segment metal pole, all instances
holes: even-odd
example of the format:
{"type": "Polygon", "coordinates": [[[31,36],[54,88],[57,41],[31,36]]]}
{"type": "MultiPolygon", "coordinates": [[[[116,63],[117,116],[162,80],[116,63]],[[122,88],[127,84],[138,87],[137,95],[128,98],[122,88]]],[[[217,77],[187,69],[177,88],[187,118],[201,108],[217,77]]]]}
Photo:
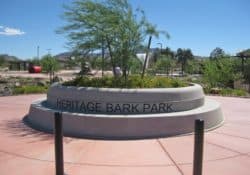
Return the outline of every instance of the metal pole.
{"type": "Polygon", "coordinates": [[[53,50],[49,48],[48,50],[47,48],[48,54],[49,56],[51,54],[51,50],[53,50]]]}
{"type": "Polygon", "coordinates": [[[39,59],[39,46],[37,46],[37,59],[39,59]]]}
{"type": "Polygon", "coordinates": [[[160,45],[160,53],[162,53],[162,43],[156,43],[160,45]]]}
{"type": "Polygon", "coordinates": [[[64,175],[64,170],[63,153],[63,130],[62,121],[63,123],[62,113],[56,112],[54,113],[55,131],[55,161],[56,171],[56,175],[64,175]]]}
{"type": "Polygon", "coordinates": [[[204,135],[204,121],[199,119],[197,120],[195,120],[195,135],[194,152],[193,169],[193,175],[202,175],[202,171],[203,157],[203,153],[204,135]]]}

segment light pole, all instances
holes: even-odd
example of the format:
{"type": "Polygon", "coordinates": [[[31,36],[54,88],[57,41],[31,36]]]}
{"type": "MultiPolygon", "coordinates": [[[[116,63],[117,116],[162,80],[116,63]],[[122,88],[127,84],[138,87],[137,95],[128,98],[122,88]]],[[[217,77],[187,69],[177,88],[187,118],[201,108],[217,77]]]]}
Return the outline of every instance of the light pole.
{"type": "Polygon", "coordinates": [[[160,45],[160,53],[162,53],[162,43],[156,43],[160,45]]]}
{"type": "Polygon", "coordinates": [[[49,55],[51,51],[50,47],[48,50],[47,48],[48,53],[49,55]]]}
{"type": "Polygon", "coordinates": [[[39,46],[37,46],[37,57],[39,60],[39,46]]]}

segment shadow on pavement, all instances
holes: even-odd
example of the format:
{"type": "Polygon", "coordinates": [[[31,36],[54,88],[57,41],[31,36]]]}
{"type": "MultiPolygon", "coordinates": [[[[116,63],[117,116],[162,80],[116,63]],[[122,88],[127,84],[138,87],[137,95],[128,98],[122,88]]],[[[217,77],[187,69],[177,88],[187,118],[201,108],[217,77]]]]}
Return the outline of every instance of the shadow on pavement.
{"type": "Polygon", "coordinates": [[[53,142],[53,135],[51,134],[41,132],[33,129],[29,127],[26,123],[26,119],[24,116],[23,120],[16,119],[12,120],[2,120],[0,124],[0,130],[11,135],[13,137],[24,137],[32,139],[28,141],[31,141],[29,142],[44,141],[49,141],[53,142]]]}

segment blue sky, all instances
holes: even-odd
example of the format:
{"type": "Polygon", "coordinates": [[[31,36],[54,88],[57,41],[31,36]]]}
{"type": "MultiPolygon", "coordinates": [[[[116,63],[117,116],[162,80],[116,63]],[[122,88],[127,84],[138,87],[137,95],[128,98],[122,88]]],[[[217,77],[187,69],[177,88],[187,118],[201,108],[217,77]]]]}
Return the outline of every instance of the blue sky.
{"type": "MultiPolygon", "coordinates": [[[[248,0],[157,0],[129,0],[134,7],[140,7],[145,10],[147,16],[149,21],[157,25],[159,29],[168,31],[171,37],[168,41],[161,36],[159,39],[153,38],[152,47],[159,47],[159,42],[162,43],[164,48],[167,46],[175,50],[178,48],[190,48],[195,55],[208,56],[214,47],[220,47],[230,54],[234,54],[240,50],[250,48],[250,1],[248,0]]],[[[48,48],[52,54],[56,54],[67,51],[66,44],[67,41],[65,36],[56,34],[54,31],[65,23],[61,17],[63,10],[62,4],[69,4],[72,0],[1,0],[0,9],[1,13],[0,18],[0,54],[5,53],[17,56],[23,59],[35,57],[37,53],[36,48],[40,46],[40,56],[48,53],[48,48]]]]}

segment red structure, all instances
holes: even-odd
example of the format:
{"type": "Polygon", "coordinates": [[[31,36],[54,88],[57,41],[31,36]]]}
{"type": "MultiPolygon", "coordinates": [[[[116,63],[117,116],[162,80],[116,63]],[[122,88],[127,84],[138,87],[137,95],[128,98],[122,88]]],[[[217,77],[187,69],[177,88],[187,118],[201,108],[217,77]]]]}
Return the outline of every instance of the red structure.
{"type": "Polygon", "coordinates": [[[28,71],[29,69],[29,73],[41,73],[42,69],[42,68],[43,67],[39,66],[30,65],[28,71]]]}

